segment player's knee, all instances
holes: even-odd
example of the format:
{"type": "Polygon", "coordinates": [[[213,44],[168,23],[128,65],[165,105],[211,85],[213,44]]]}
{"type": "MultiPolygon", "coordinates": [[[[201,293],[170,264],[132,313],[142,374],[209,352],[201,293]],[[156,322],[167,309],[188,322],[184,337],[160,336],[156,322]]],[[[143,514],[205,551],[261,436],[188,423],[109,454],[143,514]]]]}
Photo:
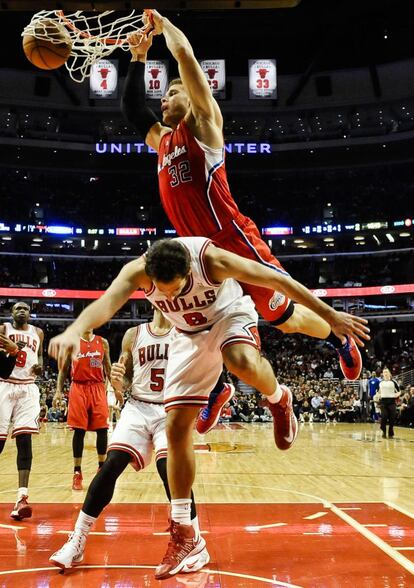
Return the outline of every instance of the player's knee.
{"type": "Polygon", "coordinates": [[[1,439],[0,442],[0,454],[1,454],[4,448],[6,441],[6,439],[1,439]]]}
{"type": "Polygon", "coordinates": [[[107,455],[107,458],[100,470],[104,475],[108,472],[112,472],[117,476],[123,472],[132,459],[130,454],[126,452],[118,450],[110,450],[107,455]]]}
{"type": "Polygon", "coordinates": [[[166,425],[166,433],[169,444],[171,443],[175,444],[185,442],[183,441],[192,435],[195,419],[197,415],[197,409],[182,408],[171,409],[167,414],[166,425]]]}
{"type": "Polygon", "coordinates": [[[251,346],[246,346],[239,349],[232,353],[226,354],[225,358],[225,362],[227,369],[241,379],[243,379],[255,372],[258,368],[260,356],[259,351],[255,348],[251,346]]]}

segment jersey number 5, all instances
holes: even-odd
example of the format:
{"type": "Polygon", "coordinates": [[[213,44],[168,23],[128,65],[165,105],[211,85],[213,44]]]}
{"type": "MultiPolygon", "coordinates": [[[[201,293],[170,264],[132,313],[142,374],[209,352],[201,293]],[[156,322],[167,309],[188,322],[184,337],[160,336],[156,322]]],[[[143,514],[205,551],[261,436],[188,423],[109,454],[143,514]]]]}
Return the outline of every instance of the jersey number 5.
{"type": "Polygon", "coordinates": [[[155,368],[151,369],[151,380],[150,387],[151,391],[158,392],[159,392],[163,391],[164,387],[164,381],[165,369],[163,368],[155,368]]]}

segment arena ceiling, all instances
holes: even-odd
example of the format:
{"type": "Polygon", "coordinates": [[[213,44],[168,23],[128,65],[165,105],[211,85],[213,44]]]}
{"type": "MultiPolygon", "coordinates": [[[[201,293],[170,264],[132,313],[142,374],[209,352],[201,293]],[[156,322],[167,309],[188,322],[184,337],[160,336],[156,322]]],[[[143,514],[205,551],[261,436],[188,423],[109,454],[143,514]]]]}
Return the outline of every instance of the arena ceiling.
{"type": "MultiPolygon", "coordinates": [[[[406,0],[307,0],[265,0],[249,1],[169,0],[152,3],[157,7],[188,35],[197,56],[201,58],[225,58],[228,75],[246,75],[246,59],[258,57],[274,57],[278,60],[278,74],[302,74],[310,69],[314,72],[353,67],[367,67],[374,64],[386,63],[414,57],[414,19],[408,11],[406,0]],[[289,4],[292,8],[274,9],[289,4]],[[248,5],[256,9],[243,9],[248,5]],[[196,5],[204,9],[192,9],[196,5]],[[217,8],[230,7],[225,10],[217,8]]],[[[31,69],[21,50],[21,31],[37,10],[62,8],[66,11],[94,6],[96,10],[134,8],[140,9],[151,3],[134,1],[83,2],[36,0],[0,0],[1,27],[9,33],[0,37],[0,67],[8,68],[31,69]]],[[[152,48],[153,58],[165,59],[169,57],[164,43],[157,41],[152,48]]],[[[121,62],[127,60],[127,56],[119,55],[121,62]]]]}
{"type": "Polygon", "coordinates": [[[199,9],[203,10],[210,9],[216,10],[229,9],[266,9],[289,8],[297,6],[301,0],[184,0],[158,0],[151,3],[139,0],[77,1],[65,0],[61,1],[47,0],[40,2],[29,0],[5,0],[0,3],[0,9],[5,10],[27,10],[38,9],[46,10],[61,9],[69,11],[84,10],[91,10],[102,11],[110,9],[117,10],[144,9],[149,5],[160,10],[195,10],[199,9]]]}

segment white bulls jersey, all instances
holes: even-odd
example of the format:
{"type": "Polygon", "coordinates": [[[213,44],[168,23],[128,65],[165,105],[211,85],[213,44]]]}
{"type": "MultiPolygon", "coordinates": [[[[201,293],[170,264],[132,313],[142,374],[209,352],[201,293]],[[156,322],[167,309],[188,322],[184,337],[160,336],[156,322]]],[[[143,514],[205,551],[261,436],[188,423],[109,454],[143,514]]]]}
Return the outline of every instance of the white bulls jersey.
{"type": "Polygon", "coordinates": [[[15,342],[22,341],[26,344],[24,348],[18,352],[15,366],[10,376],[6,381],[14,383],[34,383],[36,377],[31,372],[31,368],[38,363],[38,353],[40,345],[40,339],[35,326],[29,324],[27,330],[14,329],[11,323],[5,323],[5,335],[15,342]]]}
{"type": "Polygon", "coordinates": [[[188,281],[183,291],[174,300],[170,300],[157,289],[153,283],[151,290],[146,292],[146,296],[166,317],[175,327],[185,332],[194,332],[203,330],[213,325],[225,315],[228,308],[237,300],[243,299],[243,292],[241,286],[234,279],[226,279],[220,284],[213,284],[206,272],[204,257],[207,248],[212,245],[212,240],[202,237],[184,237],[177,239],[189,250],[191,257],[191,269],[188,281]]]}
{"type": "Polygon", "coordinates": [[[173,328],[163,335],[156,335],[151,331],[151,327],[148,322],[137,327],[137,333],[132,348],[133,370],[132,393],[133,398],[155,403],[163,403],[164,397],[164,389],[165,375],[168,358],[169,346],[171,341],[173,328]]]}

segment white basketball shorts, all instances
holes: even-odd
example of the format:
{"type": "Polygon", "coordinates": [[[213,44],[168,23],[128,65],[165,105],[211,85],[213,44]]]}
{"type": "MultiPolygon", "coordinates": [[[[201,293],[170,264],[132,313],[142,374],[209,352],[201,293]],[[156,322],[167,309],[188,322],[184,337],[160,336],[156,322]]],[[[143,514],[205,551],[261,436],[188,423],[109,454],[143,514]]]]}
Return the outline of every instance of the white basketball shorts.
{"type": "Polygon", "coordinates": [[[251,296],[243,296],[230,306],[226,315],[219,320],[210,329],[191,334],[175,330],[170,346],[166,375],[164,403],[166,411],[182,406],[204,407],[207,403],[209,394],[214,387],[222,371],[222,351],[226,346],[236,344],[248,344],[257,348],[261,347],[257,329],[258,317],[251,296]]]}
{"type": "Polygon", "coordinates": [[[133,459],[131,465],[138,471],[146,467],[151,461],[152,453],[155,449],[157,459],[167,456],[167,441],[165,429],[166,415],[163,404],[157,404],[144,402],[130,398],[125,405],[121,413],[120,418],[110,439],[108,447],[108,452],[115,449],[129,453],[133,459]]]}
{"type": "Polygon", "coordinates": [[[37,384],[18,384],[1,381],[0,384],[0,439],[6,439],[11,421],[13,422],[12,431],[12,437],[25,433],[36,434],[39,432],[38,421],[40,406],[39,400],[40,396],[37,384]]]}

